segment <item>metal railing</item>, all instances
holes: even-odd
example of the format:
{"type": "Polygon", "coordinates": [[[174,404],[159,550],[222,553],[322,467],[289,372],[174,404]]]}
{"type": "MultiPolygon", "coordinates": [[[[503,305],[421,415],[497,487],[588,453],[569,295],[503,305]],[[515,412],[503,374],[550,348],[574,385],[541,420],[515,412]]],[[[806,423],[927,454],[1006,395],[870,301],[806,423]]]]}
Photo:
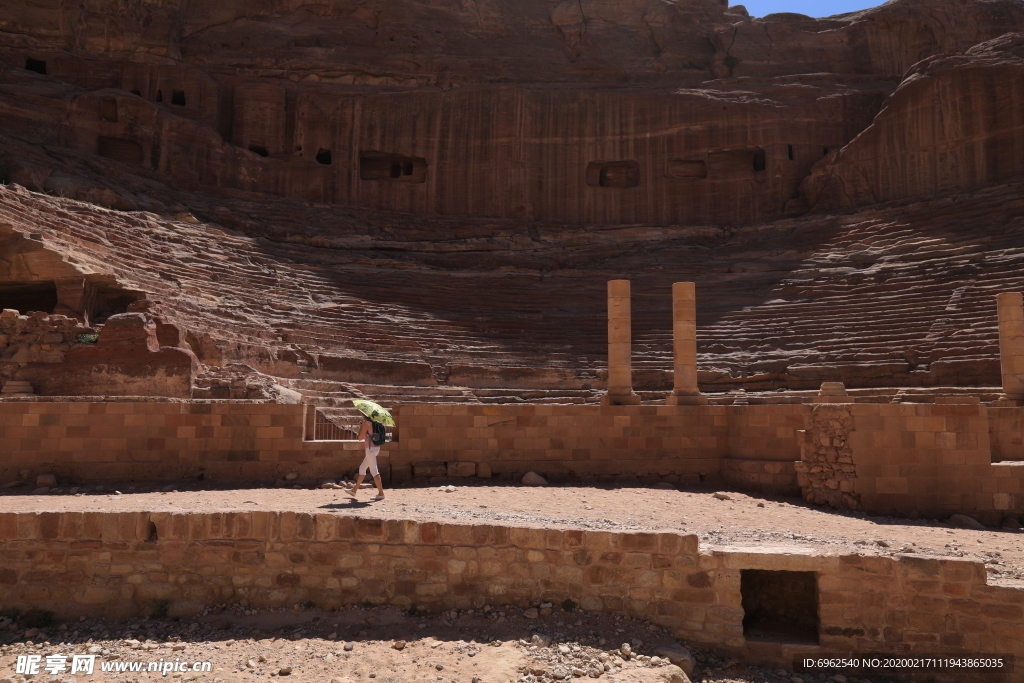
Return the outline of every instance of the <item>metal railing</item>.
{"type": "Polygon", "coordinates": [[[358,428],[354,429],[347,425],[339,425],[327,418],[320,410],[316,410],[313,434],[313,440],[319,441],[354,440],[357,438],[358,428]]]}
{"type": "MultiPolygon", "coordinates": [[[[307,406],[308,410],[312,411],[312,415],[307,414],[307,439],[318,441],[356,440],[361,424],[361,420],[348,417],[336,418],[336,421],[323,414],[320,409],[313,406],[307,406]]],[[[386,442],[397,441],[398,434],[397,427],[386,426],[386,442]]]]}

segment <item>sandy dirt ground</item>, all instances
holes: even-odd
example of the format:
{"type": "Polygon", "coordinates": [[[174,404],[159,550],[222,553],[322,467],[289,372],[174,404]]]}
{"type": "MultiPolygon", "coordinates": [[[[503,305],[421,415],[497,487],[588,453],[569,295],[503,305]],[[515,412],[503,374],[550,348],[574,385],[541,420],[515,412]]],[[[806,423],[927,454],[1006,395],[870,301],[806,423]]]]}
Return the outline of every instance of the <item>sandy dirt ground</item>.
{"type": "MultiPolygon", "coordinates": [[[[669,683],[674,668],[657,655],[663,647],[684,652],[689,644],[676,642],[666,631],[640,620],[552,608],[552,614],[529,620],[518,607],[424,615],[388,607],[354,607],[331,613],[299,605],[291,609],[247,611],[224,604],[195,619],[88,620],[48,626],[40,633],[15,623],[0,629],[0,683],[39,681],[248,681],[277,679],[331,683],[531,683],[590,678],[617,683],[669,683]],[[14,673],[18,654],[97,654],[101,662],[155,661],[212,662],[209,673],[110,673],[21,676],[14,673]],[[633,656],[623,656],[622,644],[630,644],[633,656]]],[[[764,545],[812,548],[822,553],[895,555],[903,552],[971,558],[987,563],[990,583],[1024,584],[1024,532],[999,529],[978,531],[955,528],[943,522],[884,518],[817,508],[797,499],[762,497],[729,491],[679,490],[673,488],[488,485],[469,481],[451,486],[388,489],[385,501],[370,501],[374,491],[363,489],[355,500],[341,490],[314,488],[200,488],[193,483],[162,489],[128,484],[32,494],[9,488],[0,493],[0,511],[189,511],[287,510],[387,518],[609,530],[670,530],[699,534],[702,549],[764,545]]],[[[691,647],[694,683],[856,683],[891,680],[883,675],[837,677],[751,667],[691,647]]]]}

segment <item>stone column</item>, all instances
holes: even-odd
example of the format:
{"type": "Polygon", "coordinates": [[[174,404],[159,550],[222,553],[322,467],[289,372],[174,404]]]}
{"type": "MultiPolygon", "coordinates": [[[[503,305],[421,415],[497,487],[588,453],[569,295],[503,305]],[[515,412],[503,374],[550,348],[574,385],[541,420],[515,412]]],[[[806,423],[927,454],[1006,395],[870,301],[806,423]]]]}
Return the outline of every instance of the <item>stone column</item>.
{"type": "Polygon", "coordinates": [[[674,391],[666,400],[667,405],[707,405],[707,398],[701,395],[697,383],[696,309],[695,296],[695,285],[691,282],[679,282],[673,284],[673,326],[674,348],[674,391]]]}
{"type": "Polygon", "coordinates": [[[606,395],[602,399],[602,405],[636,405],[640,403],[640,397],[633,392],[631,377],[631,329],[630,284],[629,280],[613,280],[608,282],[608,387],[606,395]]]}
{"type": "Polygon", "coordinates": [[[996,296],[997,302],[999,341],[1003,394],[1000,400],[1015,401],[1024,401],[1024,347],[1024,298],[1020,292],[1004,292],[996,296]]]}

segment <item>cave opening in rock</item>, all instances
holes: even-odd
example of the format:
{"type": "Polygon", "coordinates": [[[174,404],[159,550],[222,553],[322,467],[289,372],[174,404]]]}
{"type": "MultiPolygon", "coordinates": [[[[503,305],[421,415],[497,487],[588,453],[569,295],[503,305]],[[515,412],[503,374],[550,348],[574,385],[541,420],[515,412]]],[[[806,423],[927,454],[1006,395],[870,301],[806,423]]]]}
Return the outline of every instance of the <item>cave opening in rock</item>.
{"type": "Polygon", "coordinates": [[[116,123],[118,122],[118,107],[117,100],[113,97],[103,97],[101,100],[101,109],[100,113],[103,120],[116,123]]]}
{"type": "Polygon", "coordinates": [[[47,75],[47,68],[46,61],[29,57],[26,60],[26,64],[25,69],[43,75],[47,75]]]}
{"type": "Polygon", "coordinates": [[[588,166],[586,172],[586,181],[589,186],[608,188],[631,188],[639,185],[639,167],[636,161],[617,161],[615,162],[591,162],[588,166]]]}
{"type": "Polygon", "coordinates": [[[791,160],[791,161],[795,159],[794,152],[794,148],[792,144],[788,144],[787,147],[788,155],[788,159],[791,160]]]}
{"type": "Polygon", "coordinates": [[[766,168],[766,152],[762,149],[758,149],[754,151],[752,163],[754,172],[763,172],[766,168]]]}
{"type": "Polygon", "coordinates": [[[330,150],[321,148],[317,153],[315,158],[318,163],[325,165],[332,165],[332,156],[330,150]]]}
{"type": "Polygon", "coordinates": [[[35,282],[0,282],[0,309],[14,309],[23,314],[33,311],[40,311],[48,313],[53,313],[58,303],[56,284],[52,281],[39,281],[35,282]]]}
{"type": "Polygon", "coordinates": [[[248,146],[248,150],[262,157],[267,157],[269,154],[268,149],[264,146],[255,144],[251,144],[248,146]]]}
{"type": "Polygon", "coordinates": [[[99,136],[97,144],[97,155],[121,162],[137,164],[142,162],[144,157],[144,152],[142,147],[138,142],[118,138],[103,136],[99,136]]]}
{"type": "Polygon", "coordinates": [[[814,572],[763,570],[741,570],[741,598],[744,615],[743,623],[744,635],[748,640],[795,643],[818,644],[819,625],[817,577],[814,572]]]}
{"type": "Polygon", "coordinates": [[[155,101],[159,103],[159,102],[163,102],[163,99],[162,90],[158,89],[156,95],[155,101]]]}
{"type": "Polygon", "coordinates": [[[424,183],[426,178],[427,164],[425,159],[418,157],[408,157],[400,155],[372,151],[360,153],[360,178],[364,180],[391,180],[401,182],[424,183]]]}
{"type": "Polygon", "coordinates": [[[140,90],[136,89],[132,89],[130,92],[135,95],[141,97],[142,95],[140,90]]]}
{"type": "Polygon", "coordinates": [[[186,106],[186,101],[185,94],[183,90],[172,90],[172,99],[171,101],[172,105],[182,106],[186,106]]]}

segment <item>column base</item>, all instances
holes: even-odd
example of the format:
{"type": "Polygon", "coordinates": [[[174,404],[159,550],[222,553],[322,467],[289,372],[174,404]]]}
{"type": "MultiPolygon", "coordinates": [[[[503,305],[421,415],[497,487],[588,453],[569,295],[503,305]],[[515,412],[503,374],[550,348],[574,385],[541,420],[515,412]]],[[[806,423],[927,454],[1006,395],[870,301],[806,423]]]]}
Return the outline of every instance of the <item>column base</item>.
{"type": "Polygon", "coordinates": [[[607,406],[624,405],[639,405],[641,402],[641,397],[633,392],[629,394],[605,394],[601,400],[601,405],[607,406]]]}
{"type": "Polygon", "coordinates": [[[709,402],[707,397],[702,394],[687,395],[685,394],[670,394],[665,400],[665,405],[707,405],[709,402]]]}

